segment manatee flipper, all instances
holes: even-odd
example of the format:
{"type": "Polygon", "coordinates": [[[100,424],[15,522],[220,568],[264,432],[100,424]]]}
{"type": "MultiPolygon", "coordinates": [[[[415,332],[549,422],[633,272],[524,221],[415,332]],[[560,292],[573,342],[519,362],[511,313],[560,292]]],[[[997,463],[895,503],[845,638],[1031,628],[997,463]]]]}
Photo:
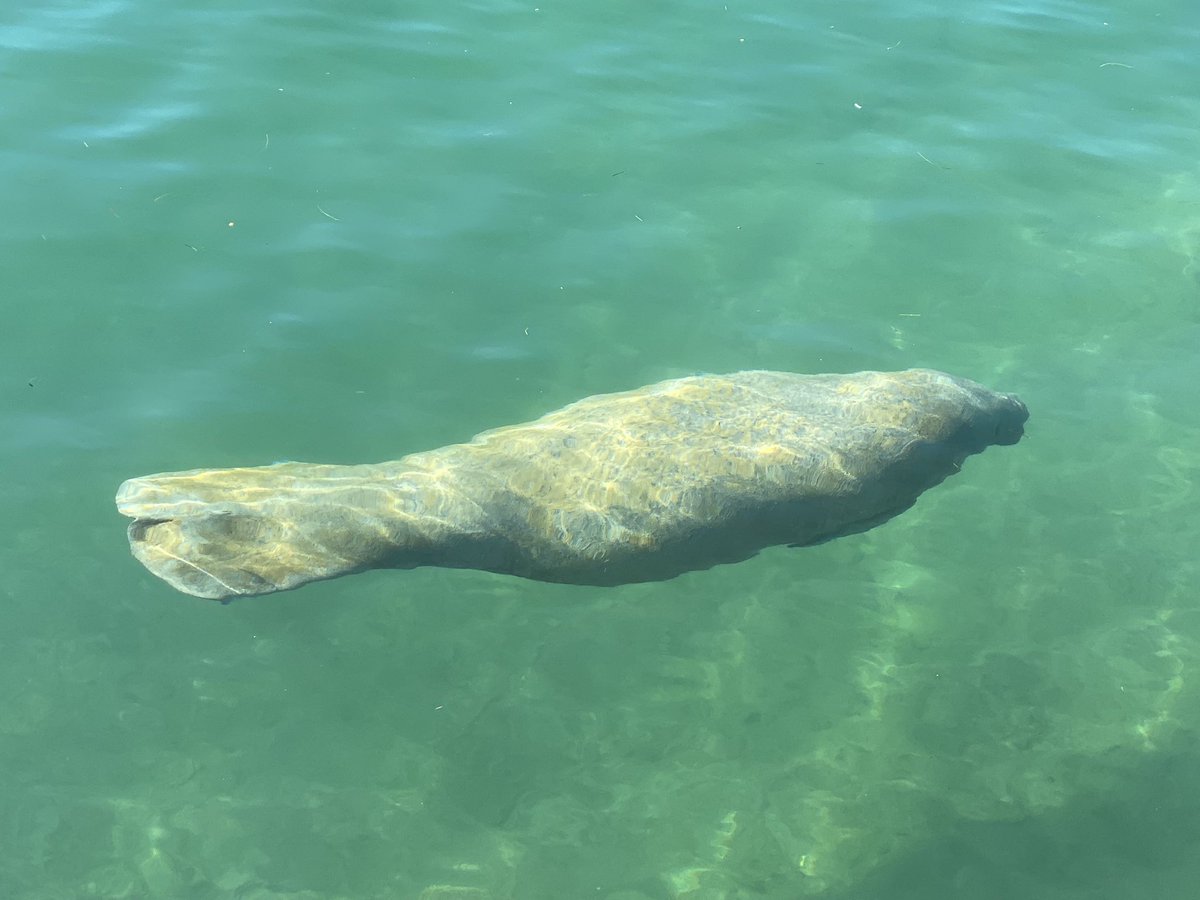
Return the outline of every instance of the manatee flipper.
{"type": "Polygon", "coordinates": [[[268,593],[369,568],[384,549],[385,530],[381,523],[371,539],[369,500],[375,496],[379,511],[389,508],[383,491],[350,467],[285,463],[266,467],[200,470],[135,478],[122,483],[117,496],[118,511],[134,519],[127,530],[132,553],[150,571],[184,593],[212,599],[268,593]],[[350,502],[353,513],[339,514],[338,494],[350,502]]]}

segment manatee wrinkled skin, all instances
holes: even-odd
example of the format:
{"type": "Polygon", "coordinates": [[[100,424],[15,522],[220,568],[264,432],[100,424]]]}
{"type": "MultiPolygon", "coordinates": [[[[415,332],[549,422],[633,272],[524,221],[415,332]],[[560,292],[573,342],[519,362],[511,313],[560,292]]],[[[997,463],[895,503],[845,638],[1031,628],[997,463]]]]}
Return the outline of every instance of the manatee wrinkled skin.
{"type": "Polygon", "coordinates": [[[120,486],[116,506],[134,520],[128,528],[132,552],[149,570],[182,592],[213,599],[268,593],[371,568],[410,568],[427,565],[479,569],[551,582],[610,585],[667,579],[687,571],[743,560],[772,545],[809,545],[872,528],[909,508],[921,493],[958,471],[965,458],[993,444],[1015,444],[1029,413],[1019,399],[940,372],[916,369],[893,373],[806,375],[761,371],[681,378],[622,393],[588,397],[533,422],[484,432],[470,441],[373,465],[324,465],[289,462],[264,467],[198,470],[133,478],[120,486]]]}

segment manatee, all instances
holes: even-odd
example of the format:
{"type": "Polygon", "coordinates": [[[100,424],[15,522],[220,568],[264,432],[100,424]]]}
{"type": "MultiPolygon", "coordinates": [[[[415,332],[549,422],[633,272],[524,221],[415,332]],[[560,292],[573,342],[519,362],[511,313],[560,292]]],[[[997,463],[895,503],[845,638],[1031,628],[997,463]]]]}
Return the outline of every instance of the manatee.
{"type": "Polygon", "coordinates": [[[629,391],[585,398],[532,422],[483,432],[472,440],[378,464],[338,465],[285,462],[267,466],[193,470],[134,478],[121,484],[116,499],[119,512],[133,519],[127,531],[133,555],[154,574],[184,593],[220,600],[292,589],[310,582],[376,568],[435,566],[478,569],[548,582],[606,586],[670,579],[682,573],[744,560],[774,545],[808,546],[872,528],[913,506],[920,494],[959,470],[965,458],[992,445],[1012,445],[1020,439],[1029,413],[1020,399],[944,373],[914,368],[906,371],[808,375],[763,371],[683,377],[629,391]]]}

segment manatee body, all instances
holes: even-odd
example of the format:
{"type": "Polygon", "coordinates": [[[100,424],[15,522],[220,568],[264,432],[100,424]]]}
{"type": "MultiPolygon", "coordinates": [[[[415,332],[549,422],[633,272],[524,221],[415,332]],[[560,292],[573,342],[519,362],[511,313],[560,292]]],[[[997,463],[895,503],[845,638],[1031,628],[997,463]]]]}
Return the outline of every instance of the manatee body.
{"type": "Polygon", "coordinates": [[[1016,444],[1029,413],[1017,398],[935,370],[814,376],[762,371],[680,378],[622,393],[588,397],[533,422],[484,432],[470,441],[369,466],[285,463],[262,467],[196,470],[134,478],[121,485],[116,498],[119,512],[134,519],[128,530],[133,555],[155,574],[185,593],[216,599],[273,592],[358,571],[431,565],[479,569],[551,582],[609,585],[667,579],[684,572],[743,560],[772,545],[809,545],[872,528],[909,508],[921,493],[958,471],[965,458],[993,444],[1016,444]]]}

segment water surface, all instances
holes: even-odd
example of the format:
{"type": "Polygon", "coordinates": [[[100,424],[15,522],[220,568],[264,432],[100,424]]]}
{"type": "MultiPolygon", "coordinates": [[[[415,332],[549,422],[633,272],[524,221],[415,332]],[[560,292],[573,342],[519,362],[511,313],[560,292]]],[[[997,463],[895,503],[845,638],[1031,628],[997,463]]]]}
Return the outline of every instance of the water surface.
{"type": "Polygon", "coordinates": [[[1200,164],[1200,10],[1181,0],[1136,10],[1077,2],[739,3],[208,5],[116,1],[16,9],[0,18],[3,313],[0,335],[0,565],[6,624],[0,639],[0,896],[15,898],[663,898],[1180,898],[1200,879],[1195,736],[1200,717],[1196,536],[1200,528],[1200,164]],[[334,462],[383,460],[533,417],[579,397],[694,372],[765,368],[804,372],[936,366],[1021,395],[1033,410],[1027,441],[981,455],[902,517],[870,533],[656,584],[605,590],[535,584],[476,572],[377,572],[225,607],[174,594],[132,562],[111,496],[123,478],[157,471],[293,459],[334,462]]]}

